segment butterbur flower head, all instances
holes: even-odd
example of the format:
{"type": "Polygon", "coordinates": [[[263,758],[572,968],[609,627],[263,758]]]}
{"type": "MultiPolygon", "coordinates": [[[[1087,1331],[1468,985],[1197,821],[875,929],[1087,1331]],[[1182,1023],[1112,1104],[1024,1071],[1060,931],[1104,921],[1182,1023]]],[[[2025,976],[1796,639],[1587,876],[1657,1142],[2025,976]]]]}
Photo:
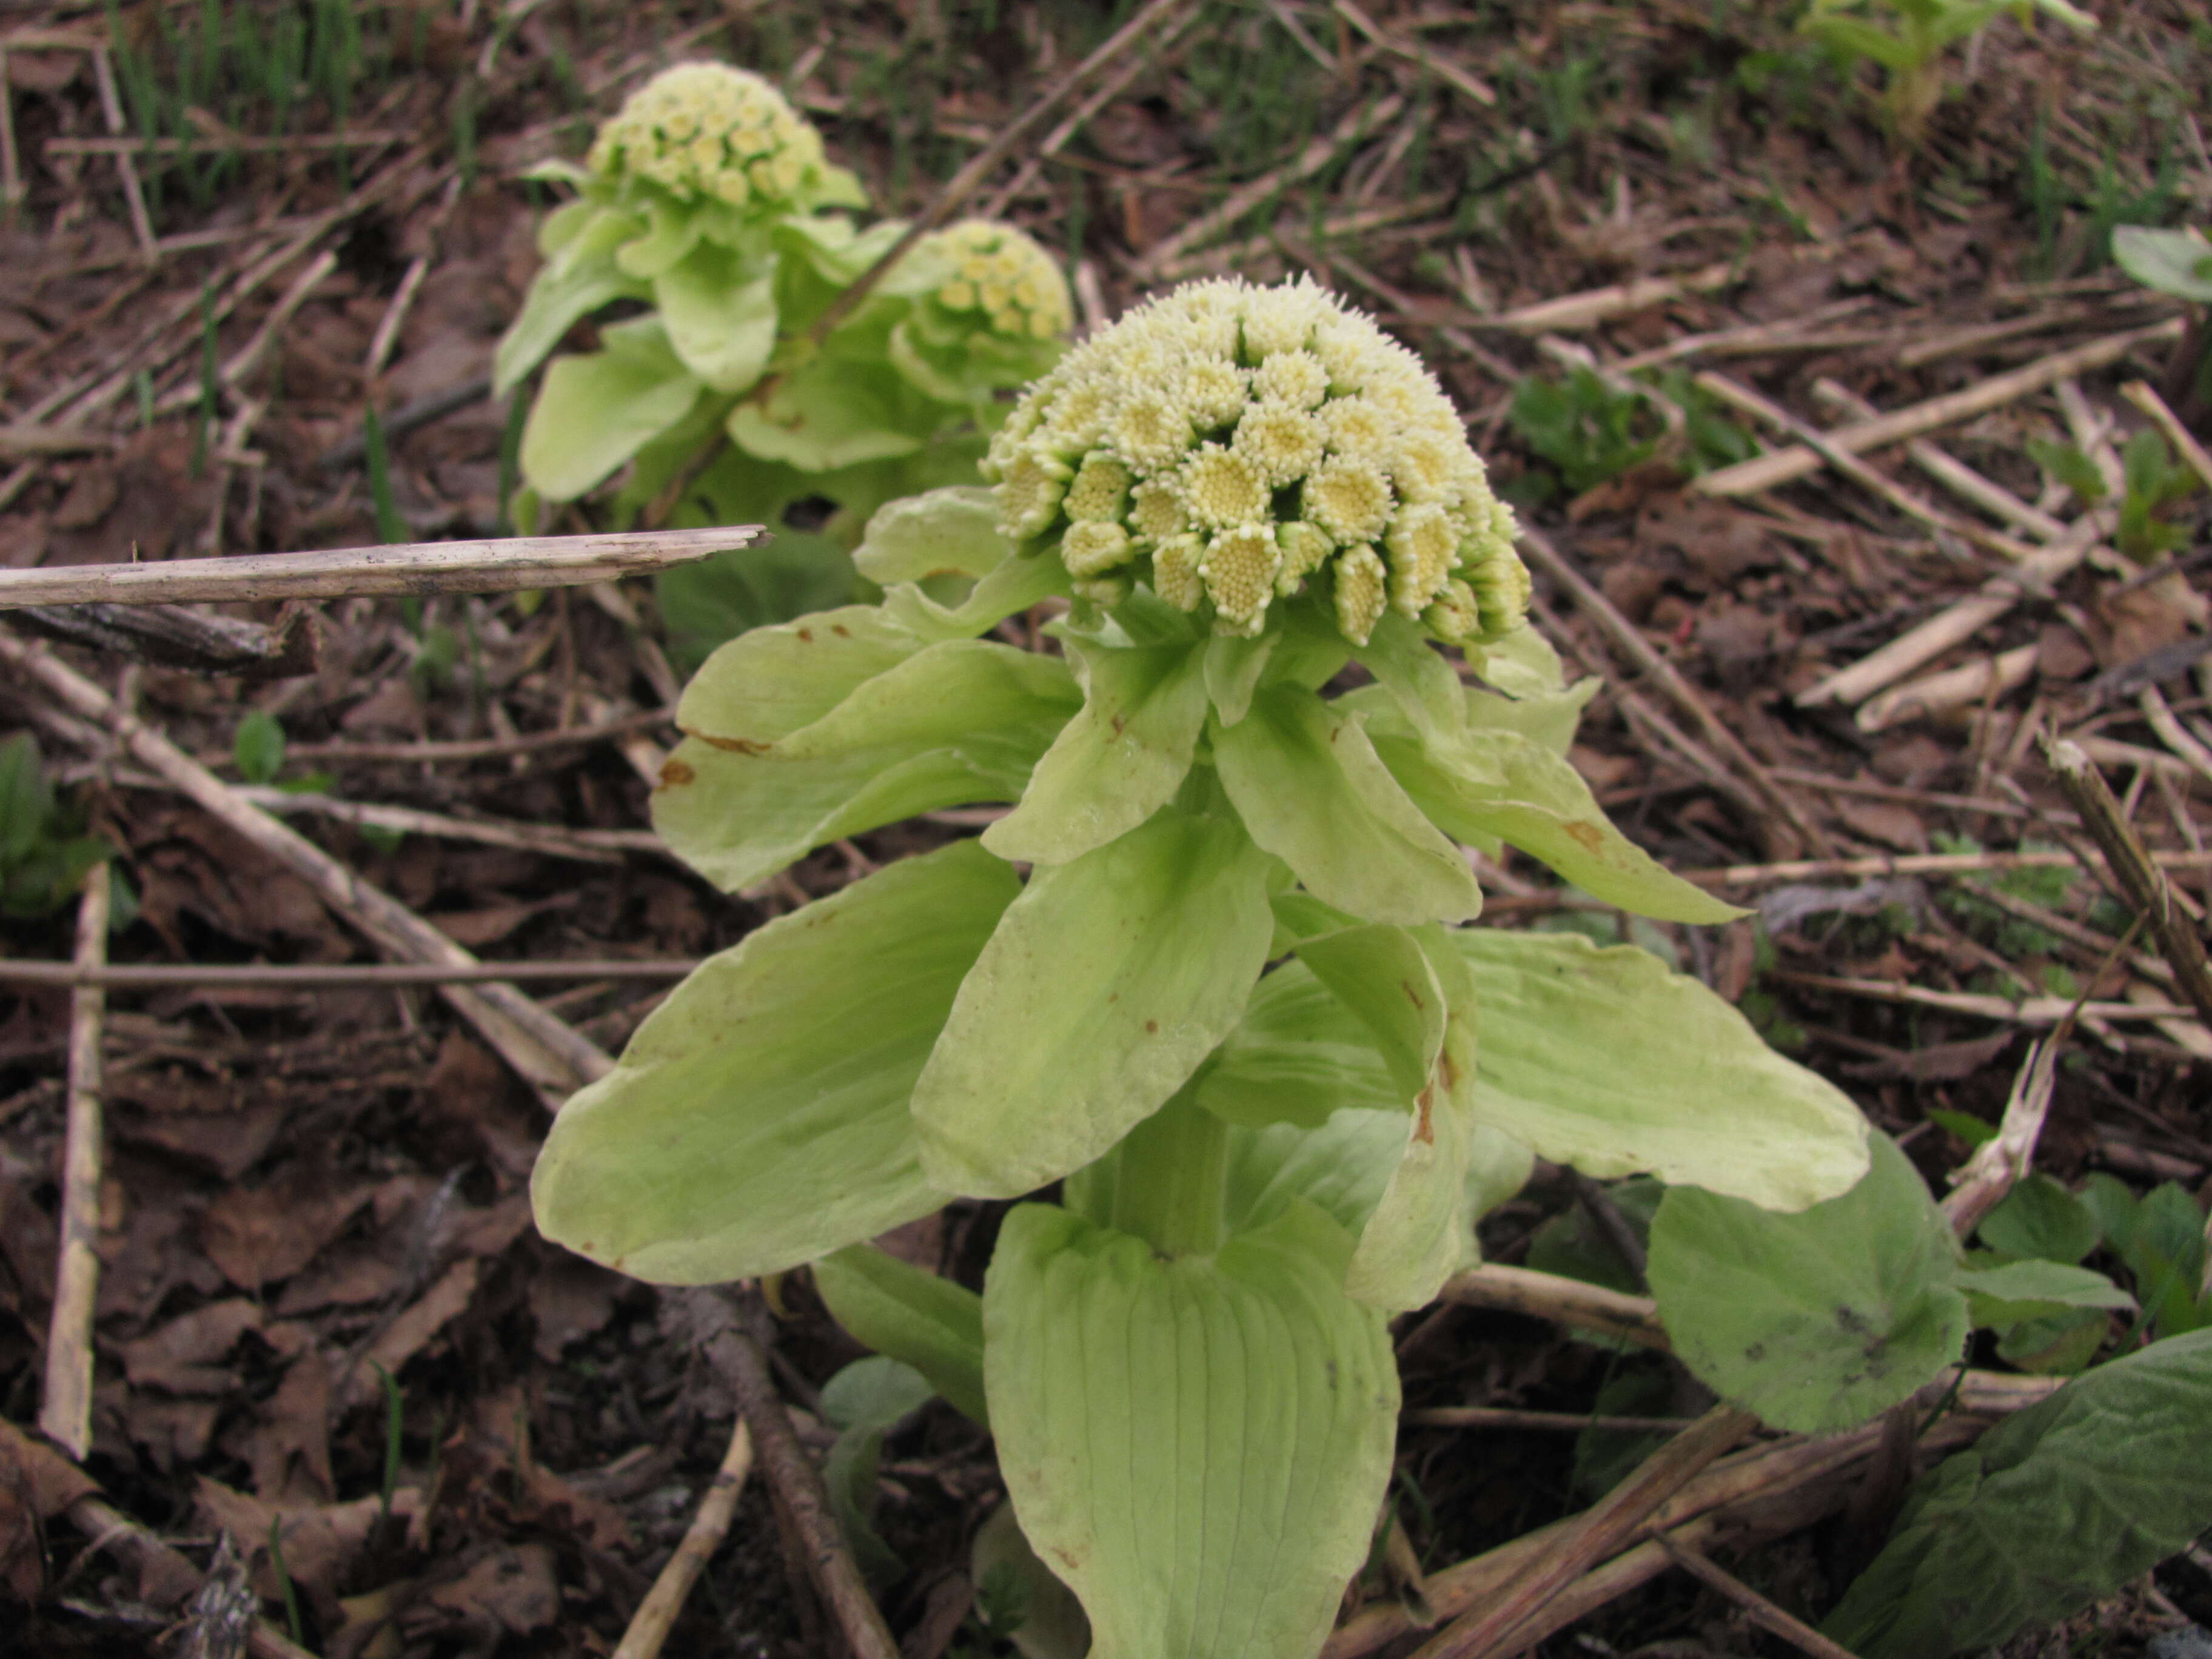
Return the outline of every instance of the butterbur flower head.
{"type": "Polygon", "coordinates": [[[1232,634],[1258,634],[1285,602],[1318,603],[1348,641],[1362,645],[1389,608],[1450,642],[1479,642],[1518,625],[1526,610],[1527,575],[1512,548],[1515,530],[1445,393],[1413,355],[1309,278],[1265,288],[1231,279],[1193,283],[1134,310],[1079,346],[1029,388],[994,441],[984,471],[996,483],[1007,533],[1058,548],[1073,576],[1093,584],[1109,569],[1232,634]],[[1093,526],[1112,523],[1126,532],[1109,562],[1109,539],[1093,526]]]}
{"type": "Polygon", "coordinates": [[[591,170],[613,181],[641,177],[680,198],[775,210],[805,206],[824,169],[823,147],[818,130],[796,114],[779,90],[758,76],[718,63],[695,61],[667,69],[635,92],[600,130],[586,159],[591,170]]]}
{"type": "Polygon", "coordinates": [[[973,219],[958,222],[925,239],[916,253],[936,260],[948,274],[932,296],[944,310],[968,318],[992,333],[1019,340],[1054,340],[1066,333],[1073,313],[1066,282],[1056,263],[1035,240],[1017,228],[994,221],[973,219]]]}

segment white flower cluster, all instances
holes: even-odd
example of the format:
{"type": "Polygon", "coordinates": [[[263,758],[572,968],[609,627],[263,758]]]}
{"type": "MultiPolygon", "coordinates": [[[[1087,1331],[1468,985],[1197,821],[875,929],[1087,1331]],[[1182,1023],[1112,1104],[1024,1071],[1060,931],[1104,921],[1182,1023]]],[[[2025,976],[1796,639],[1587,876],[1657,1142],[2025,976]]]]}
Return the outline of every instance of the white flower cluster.
{"type": "Polygon", "coordinates": [[[1233,279],[1194,282],[1133,311],[1077,348],[1026,392],[993,442],[984,471],[995,483],[1006,534],[1021,540],[1052,534],[1079,593],[1112,605],[1139,578],[1186,611],[1209,606],[1217,631],[1256,635],[1272,603],[1317,586],[1346,639],[1364,645],[1387,606],[1454,643],[1485,643],[1522,624],[1529,580],[1513,548],[1515,520],[1493,494],[1449,400],[1416,356],[1307,278],[1267,289],[1233,279]]]}
{"type": "Polygon", "coordinates": [[[651,180],[680,197],[717,199],[733,206],[779,205],[796,198],[824,158],[819,131],[796,113],[776,88],[757,75],[718,63],[694,61],[665,70],[628,99],[618,112],[601,127],[586,160],[592,170],[609,179],[629,174],[651,180]]]}
{"type": "Polygon", "coordinates": [[[933,295],[938,303],[954,313],[979,313],[990,331],[1005,336],[1040,340],[1053,339],[1066,332],[1072,320],[1072,305],[1066,281],[1054,259],[1027,234],[1010,225],[983,219],[968,219],[931,235],[918,252],[940,258],[951,274],[933,295]]]}

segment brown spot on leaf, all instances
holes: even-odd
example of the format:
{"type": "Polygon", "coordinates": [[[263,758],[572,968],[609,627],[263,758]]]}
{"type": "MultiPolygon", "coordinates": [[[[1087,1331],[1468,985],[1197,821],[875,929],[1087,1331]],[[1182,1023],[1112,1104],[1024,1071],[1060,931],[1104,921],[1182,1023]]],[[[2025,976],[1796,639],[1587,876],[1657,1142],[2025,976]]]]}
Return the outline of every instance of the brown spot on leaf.
{"type": "Polygon", "coordinates": [[[841,638],[851,638],[850,631],[846,626],[841,623],[832,623],[831,632],[841,638]]]}
{"type": "Polygon", "coordinates": [[[730,738],[699,733],[701,739],[710,745],[724,750],[748,755],[758,755],[767,753],[772,744],[738,738],[730,738]]]}
{"type": "Polygon", "coordinates": [[[1432,1089],[1425,1089],[1416,1099],[1416,1121],[1413,1139],[1425,1145],[1432,1145],[1434,1140],[1434,1129],[1432,1117],[1432,1089]]]}
{"type": "Polygon", "coordinates": [[[797,631],[797,637],[803,642],[812,642],[814,637],[811,629],[801,627],[797,631]]]}
{"type": "Polygon", "coordinates": [[[1601,854],[1604,845],[1603,833],[1600,826],[1585,821],[1571,821],[1563,825],[1565,833],[1594,855],[1601,854]]]}
{"type": "Polygon", "coordinates": [[[1157,1035],[1158,1029],[1158,1022],[1154,1020],[1146,1020],[1146,1028],[1147,1034],[1157,1035]]]}
{"type": "Polygon", "coordinates": [[[663,787],[672,787],[689,784],[696,781],[696,772],[689,764],[678,759],[671,758],[665,763],[660,772],[660,783],[663,787]]]}
{"type": "Polygon", "coordinates": [[[1415,1008],[1425,1011],[1425,1004],[1411,981],[1401,981],[1401,988],[1415,1008]]]}

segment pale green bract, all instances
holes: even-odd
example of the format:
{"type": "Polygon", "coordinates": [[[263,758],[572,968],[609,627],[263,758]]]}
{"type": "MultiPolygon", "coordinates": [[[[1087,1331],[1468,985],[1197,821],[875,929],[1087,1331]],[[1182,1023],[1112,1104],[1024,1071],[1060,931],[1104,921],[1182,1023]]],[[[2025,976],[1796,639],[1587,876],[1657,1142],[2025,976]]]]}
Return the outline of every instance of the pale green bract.
{"type": "MultiPolygon", "coordinates": [[[[1320,559],[1243,612],[1221,566],[1181,589],[1171,549],[1085,576],[1072,527],[1206,512],[1202,467],[1175,505],[1132,394],[1099,409],[1048,515],[1024,514],[1022,482],[933,490],[879,510],[854,556],[885,596],[742,635],[711,656],[687,691],[653,813],[671,848],[725,890],[751,888],[832,842],[928,811],[1006,805],[982,836],[882,869],[763,927],[698,971],[642,1026],[615,1073],[578,1097],[557,1120],[533,1188],[544,1231],[597,1259],[664,1280],[738,1277],[817,1259],[822,1294],[848,1328],[991,1427],[1023,1531],[1084,1601],[1101,1653],[1146,1659],[1313,1655],[1366,1544],[1389,1470],[1395,1388],[1383,1322],[1476,1262],[1475,1222],[1520,1188],[1538,1155],[1607,1176],[1640,1170],[1768,1211],[1801,1211],[1850,1190],[1868,1167],[1867,1124],[1841,1093],[1774,1052],[1713,992],[1638,951],[1460,927],[1481,904],[1466,844],[1516,847],[1615,905],[1683,921],[1726,921],[1738,913],[1664,872],[1613,830],[1563,757],[1590,686],[1570,689],[1504,583],[1459,619],[1441,613],[1417,539],[1398,537],[1373,616],[1339,603],[1365,567],[1349,545],[1286,538],[1320,559]],[[982,1297],[867,1249],[868,1238],[953,1199],[1027,1198],[1060,1182],[1060,1204],[1023,1203],[1007,1218],[982,1297]],[[1036,652],[1037,626],[1000,627],[1048,599],[1072,601],[1036,652]],[[1330,689],[1355,659],[1372,686],[1330,689]]],[[[1358,443],[1395,505],[1461,513],[1475,567],[1519,569],[1479,492],[1479,464],[1429,447],[1443,396],[1407,356],[1319,289],[1213,284],[1095,336],[1089,368],[1011,420],[1032,454],[1099,372],[1163,349],[1162,316],[1190,325],[1146,384],[1182,386],[1185,454],[1231,453],[1249,414],[1356,405],[1321,434],[1314,480],[1358,443]]],[[[1342,527],[1358,492],[1340,468],[1312,510],[1342,527]]],[[[1277,530],[1311,520],[1286,483],[1266,501],[1277,530]]]]}

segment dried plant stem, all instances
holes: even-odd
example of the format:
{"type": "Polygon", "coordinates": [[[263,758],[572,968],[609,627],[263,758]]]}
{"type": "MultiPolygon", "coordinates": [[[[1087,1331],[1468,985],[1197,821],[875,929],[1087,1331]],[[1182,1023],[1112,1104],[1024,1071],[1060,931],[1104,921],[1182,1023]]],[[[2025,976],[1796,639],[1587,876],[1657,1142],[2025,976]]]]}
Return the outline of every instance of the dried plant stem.
{"type": "MultiPolygon", "coordinates": [[[[1771,882],[1909,875],[1954,874],[2037,868],[2071,868],[2081,866],[2081,857],[2063,848],[2023,852],[1950,854],[1879,855],[1727,866],[1680,872],[1685,878],[1703,885],[1723,888],[1760,885],[1771,882]]],[[[2154,866],[2166,870],[2212,868],[2212,852],[2160,850],[2147,854],[2154,866]]]]}
{"type": "Polygon", "coordinates": [[[1790,1614],[1717,1565],[1696,1547],[1662,1534],[1656,1541],[1674,1564],[1742,1607],[1757,1624],[1816,1659],[1856,1659],[1851,1652],[1790,1614]]]}
{"type": "Polygon", "coordinates": [[[741,1418],[750,1427],[765,1479],[770,1483],[780,1509],[799,1537],[810,1580],[835,1619],[854,1659],[898,1659],[898,1650],[839,1530],[819,1474],[800,1445],[771,1378],[766,1351],[759,1340],[739,1322],[717,1334],[708,1346],[708,1357],[737,1395],[741,1418]]]}
{"type": "Polygon", "coordinates": [[[65,988],[90,988],[114,990],[273,988],[301,992],[337,988],[427,987],[550,981],[656,980],[681,978],[700,965],[690,959],[578,958],[507,963],[283,964],[109,964],[91,969],[58,962],[0,960],[0,983],[65,988]]]}
{"type": "Polygon", "coordinates": [[[2145,381],[2134,380],[2123,385],[2120,393],[2150,419],[2208,488],[2212,488],[2212,455],[2174,413],[2157,391],[2145,381]]]}
{"type": "Polygon", "coordinates": [[[740,1413],[724,1459],[673,1557],[663,1569],[630,1621],[612,1659],[656,1659],[695,1583],[726,1535],[753,1459],[750,1432],[746,1419],[740,1413]]]}
{"type": "Polygon", "coordinates": [[[1119,63],[1145,34],[1191,0],[1150,0],[1130,20],[1035,101],[965,164],[940,189],[893,246],[827,307],[810,331],[810,338],[818,345],[861,303],[870,291],[922,236],[948,219],[980,187],[992,172],[1027,142],[1034,128],[1102,69],[1119,63]]]}
{"type": "Polygon", "coordinates": [[[1765,767],[1673,665],[1660,656],[1643,634],[1593,585],[1582,576],[1542,535],[1523,526],[1519,540],[1537,568],[1564,589],[1613,645],[1621,652],[1695,725],[1704,742],[1731,764],[1768,808],[1779,816],[1812,850],[1826,855],[1833,850],[1825,834],[1806,815],[1798,802],[1776,783],[1765,767]]]}
{"type": "Polygon", "coordinates": [[[1971,637],[2014,608],[2029,592],[2044,591],[2075,568],[2109,533],[2114,517],[2108,508],[2087,514],[2060,538],[2021,562],[2015,570],[1991,578],[1978,593],[1959,601],[1867,657],[1832,675],[1795,698],[1800,708],[1832,702],[1856,704],[1971,637]]]}
{"type": "MultiPolygon", "coordinates": [[[[2146,327],[2124,331],[2046,356],[1972,386],[1826,434],[1828,443],[1854,454],[1879,448],[1985,412],[2049,386],[2067,376],[2107,366],[2139,346],[2179,337],[2183,325],[2178,317],[2146,327]]],[[[1817,473],[1826,463],[1813,448],[1798,443],[1704,475],[1691,484],[1693,490],[1717,496],[1736,496],[1768,489],[1817,473]]]]}
{"type": "Polygon", "coordinates": [[[1439,1407],[1405,1412],[1400,1419],[1407,1425],[1436,1427],[1520,1429],[1579,1432],[1586,1430],[1644,1433],[1687,1428],[1695,1419],[1680,1418],[1610,1416],[1492,1407],[1439,1407]]]}
{"type": "MultiPolygon", "coordinates": [[[[59,1256],[46,1356],[40,1427],[81,1462],[90,1450],[94,1319],[100,1265],[98,1251],[103,1158],[101,1048],[105,1022],[105,994],[94,986],[75,990],[71,1000],[66,1135],[61,1185],[59,1256]]],[[[77,920],[75,964],[82,969],[96,969],[106,963],[111,891],[110,867],[103,860],[86,873],[77,920]]]]}
{"type": "Polygon", "coordinates": [[[1288,185],[1317,174],[1340,151],[1394,121],[1404,107],[1404,98],[1393,92],[1370,104],[1357,105],[1328,133],[1313,139],[1294,161],[1248,183],[1194,222],[1152,246],[1129,268],[1130,279],[1140,284],[1156,280],[1183,254],[1222,234],[1288,185]]]}
{"type": "MultiPolygon", "coordinates": [[[[159,245],[152,228],[135,161],[127,148],[115,153],[116,167],[125,192],[131,222],[143,257],[150,262],[159,258],[159,245]]],[[[113,71],[111,55],[103,42],[89,49],[97,92],[105,123],[113,141],[127,138],[128,127],[113,71]]]]}
{"type": "Polygon", "coordinates": [[[2065,1030],[2061,1030],[2032,1044],[2012,1086],[1997,1135],[1981,1146],[1954,1177],[1954,1186],[1942,1206],[1958,1236],[1964,1239],[2030,1168],[2055,1085],[2056,1063],[2065,1030]]]}
{"type": "Polygon", "coordinates": [[[765,535],[762,526],[404,544],[323,551],[0,571],[0,608],[87,603],[151,604],[477,592],[597,583],[658,571],[753,544],[765,535]]]}
{"type": "Polygon", "coordinates": [[[2039,659],[2040,645],[2033,641],[1996,655],[1984,657],[1893,687],[1872,697],[1859,707],[1853,722],[1862,731],[1872,734],[1912,720],[1989,702],[2025,684],[2033,676],[2039,659]]]}
{"type": "Polygon", "coordinates": [[[1652,1298],[1629,1295],[1560,1276],[1501,1264],[1485,1264],[1448,1279],[1439,1293],[1443,1300],[1546,1319],[1662,1350],[1670,1346],[1652,1298]]]}
{"type": "MultiPolygon", "coordinates": [[[[477,960],[410,910],[282,823],[252,805],[161,735],[122,708],[108,695],[46,653],[0,633],[0,660],[23,680],[34,682],[77,717],[112,729],[133,757],[253,845],[306,881],[324,902],[392,956],[439,966],[475,968],[477,960]]],[[[507,982],[469,988],[447,984],[441,993],[551,1105],[612,1068],[611,1058],[507,982]]]]}
{"type": "Polygon", "coordinates": [[[2045,758],[2056,782],[2082,819],[2083,828],[2101,852],[2126,902],[2142,915],[2174,975],[2175,985],[2209,1026],[2212,1026],[2212,974],[2201,938],[2190,921],[2178,912],[2172,888],[2128,822],[2125,813],[2089,757],[2077,744],[2061,738],[2046,742],[2045,758]]]}
{"type": "Polygon", "coordinates": [[[1655,1512],[1698,1473],[1746,1437],[1759,1425],[1753,1414],[1722,1403],[1650,1456],[1595,1505],[1576,1518],[1502,1597],[1463,1616],[1417,1650],[1413,1659],[1486,1659],[1506,1648],[1518,1626],[1562,1588],[1616,1552],[1655,1512]]]}
{"type": "MultiPolygon", "coordinates": [[[[139,1522],[97,1496],[85,1496],[70,1504],[65,1512],[73,1526],[88,1539],[88,1551],[112,1550],[135,1568],[141,1579],[177,1590],[173,1603],[179,1608],[191,1599],[192,1590],[204,1577],[191,1562],[139,1522]]],[[[311,1652],[289,1640],[264,1620],[255,1620],[247,1629],[245,1651],[255,1659],[316,1659],[311,1652]]]]}
{"type": "Polygon", "coordinates": [[[1967,1016],[2031,1025],[2059,1024],[2076,1016],[2100,1021],[2160,1021],[2190,1017],[2195,1011],[2184,1004],[2156,1003],[2078,1002],[2058,997],[2030,997],[2016,1003],[1995,995],[1945,992],[1885,981],[1775,969],[1769,976],[1780,982],[1885,1001],[1923,1006],[1967,1016]]]}
{"type": "Polygon", "coordinates": [[[340,799],[328,795],[296,793],[265,787],[240,788],[241,797],[265,811],[280,814],[312,814],[394,831],[507,848],[584,862],[620,864],[628,852],[662,853],[665,846],[649,830],[568,830],[504,821],[466,819],[415,809],[340,799]]]}

